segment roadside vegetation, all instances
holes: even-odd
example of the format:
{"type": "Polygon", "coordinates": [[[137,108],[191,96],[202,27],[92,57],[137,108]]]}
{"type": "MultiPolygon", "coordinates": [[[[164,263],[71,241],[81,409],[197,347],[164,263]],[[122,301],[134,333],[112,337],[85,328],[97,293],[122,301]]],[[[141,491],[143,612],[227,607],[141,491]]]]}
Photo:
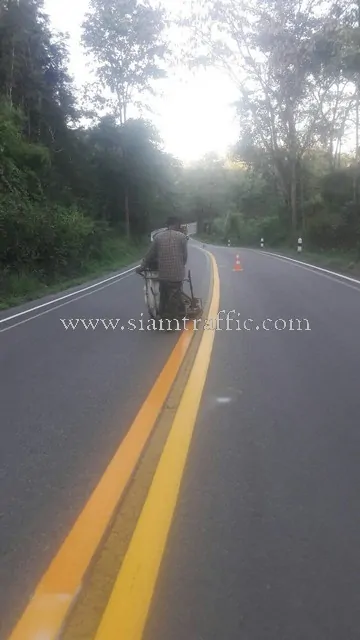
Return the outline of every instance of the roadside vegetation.
{"type": "Polygon", "coordinates": [[[127,118],[129,103],[139,99],[150,83],[163,76],[161,68],[167,48],[163,41],[164,15],[160,10],[145,8],[134,0],[122,3],[118,13],[118,22],[112,19],[109,29],[109,10],[120,3],[92,1],[83,26],[83,43],[92,60],[94,81],[81,92],[76,91],[68,72],[67,45],[66,36],[52,31],[41,0],[0,0],[0,303],[3,307],[103,272],[137,260],[143,250],[149,231],[164,220],[171,200],[178,164],[164,152],[157,132],[148,120],[127,118]],[[123,29],[122,20],[128,16],[133,28],[123,29]]]}
{"type": "Polygon", "coordinates": [[[65,35],[53,32],[40,0],[0,0],[0,303],[3,307],[137,260],[152,229],[162,226],[168,213],[178,213],[186,221],[197,221],[200,236],[212,241],[258,247],[262,236],[266,247],[292,251],[300,234],[306,253],[356,270],[360,258],[359,131],[360,79],[360,21],[358,0],[305,0],[300,4],[287,0],[200,0],[184,3],[180,15],[167,15],[164,9],[136,0],[91,0],[83,26],[83,45],[92,66],[92,82],[77,91],[68,72],[68,45],[65,35]],[[145,114],[149,94],[156,92],[158,81],[175,72],[179,60],[189,68],[215,65],[223,68],[237,86],[239,98],[235,106],[239,123],[239,136],[225,160],[212,154],[187,167],[164,151],[159,134],[148,119],[128,117],[135,105],[145,114]],[[174,52],[169,36],[169,22],[184,35],[182,51],[174,52]]]}
{"type": "Polygon", "coordinates": [[[302,236],[304,249],[323,259],[350,265],[358,262],[360,256],[359,155],[360,33],[359,2],[337,0],[329,2],[306,0],[298,4],[288,0],[239,0],[199,0],[182,22],[191,33],[191,64],[204,66],[217,65],[229,74],[238,89],[239,97],[236,107],[239,119],[239,139],[225,163],[209,158],[196,168],[203,219],[198,232],[204,237],[224,243],[229,239],[233,244],[258,247],[262,236],[267,247],[296,248],[297,238],[302,236]]]}

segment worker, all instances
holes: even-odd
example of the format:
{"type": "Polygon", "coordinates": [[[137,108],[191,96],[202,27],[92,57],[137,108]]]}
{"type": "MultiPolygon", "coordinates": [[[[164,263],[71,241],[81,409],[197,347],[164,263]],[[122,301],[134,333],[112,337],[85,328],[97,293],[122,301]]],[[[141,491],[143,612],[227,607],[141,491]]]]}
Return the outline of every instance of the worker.
{"type": "Polygon", "coordinates": [[[160,293],[160,316],[174,315],[179,318],[185,311],[181,296],[183,281],[185,277],[185,268],[188,256],[186,236],[182,233],[180,220],[177,217],[173,216],[168,219],[166,229],[160,232],[155,236],[147,254],[136,271],[140,274],[147,269],[154,270],[154,266],[159,273],[160,293]],[[171,301],[171,309],[167,307],[170,299],[171,301]]]}

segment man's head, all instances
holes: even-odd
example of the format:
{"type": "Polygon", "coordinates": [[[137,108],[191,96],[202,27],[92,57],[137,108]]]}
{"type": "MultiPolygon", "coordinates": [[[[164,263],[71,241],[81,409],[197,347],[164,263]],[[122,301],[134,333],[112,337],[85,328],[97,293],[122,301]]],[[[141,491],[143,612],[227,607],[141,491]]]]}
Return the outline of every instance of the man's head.
{"type": "Polygon", "coordinates": [[[176,216],[170,216],[167,221],[167,227],[168,229],[179,230],[181,229],[181,223],[180,219],[176,216]]]}

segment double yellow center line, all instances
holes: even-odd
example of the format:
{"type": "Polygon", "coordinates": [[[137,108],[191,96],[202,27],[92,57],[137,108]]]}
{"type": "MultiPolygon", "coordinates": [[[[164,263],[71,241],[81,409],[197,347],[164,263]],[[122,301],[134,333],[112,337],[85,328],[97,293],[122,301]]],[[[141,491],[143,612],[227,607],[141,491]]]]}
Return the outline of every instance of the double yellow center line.
{"type": "MultiPolygon", "coordinates": [[[[187,457],[205,383],[213,345],[215,330],[204,331],[204,333],[184,393],[181,400],[165,447],[127,553],[117,578],[113,591],[96,636],[96,640],[141,640],[154,591],[161,562],[175,509],[187,457]]],[[[214,272],[214,290],[209,312],[210,319],[216,319],[219,306],[219,279],[215,261],[212,256],[214,272]]]]}
{"type": "MultiPolygon", "coordinates": [[[[166,364],[138,415],[103,476],[48,569],[40,581],[32,598],[8,640],[58,640],[69,613],[83,585],[87,572],[129,483],[148,441],[190,345],[193,335],[191,328],[182,333],[166,364]]],[[[146,501],[95,639],[133,640],[141,638],[174,511],[209,364],[214,337],[214,329],[203,333],[195,361],[146,501]]],[[[209,313],[210,319],[217,316],[219,304],[219,278],[215,259],[210,255],[213,271],[213,290],[209,313]]]]}

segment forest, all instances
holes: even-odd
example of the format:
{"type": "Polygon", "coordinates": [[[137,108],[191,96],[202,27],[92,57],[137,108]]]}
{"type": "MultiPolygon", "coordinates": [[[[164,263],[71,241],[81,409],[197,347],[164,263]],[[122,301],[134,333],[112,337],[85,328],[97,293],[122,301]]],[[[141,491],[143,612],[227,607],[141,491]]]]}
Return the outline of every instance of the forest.
{"type": "Polygon", "coordinates": [[[91,0],[82,27],[82,46],[93,62],[94,80],[80,96],[69,73],[67,36],[53,30],[42,0],[0,0],[0,300],[34,291],[74,277],[134,261],[139,256],[151,230],[163,225],[168,214],[179,214],[185,222],[197,221],[200,235],[245,246],[258,246],[262,236],[269,247],[287,247],[300,235],[311,250],[342,250],[360,260],[359,127],[360,89],[360,0],[187,0],[171,17],[163,6],[144,0],[91,0]],[[212,66],[223,70],[235,84],[239,96],[235,106],[240,132],[224,159],[211,154],[188,166],[166,152],[160,136],[150,119],[129,117],[132,104],[146,104],[148,96],[157,91],[157,81],[177,72],[179,62],[188,69],[212,66]],[[184,34],[181,56],[172,45],[169,27],[184,34]]]}

